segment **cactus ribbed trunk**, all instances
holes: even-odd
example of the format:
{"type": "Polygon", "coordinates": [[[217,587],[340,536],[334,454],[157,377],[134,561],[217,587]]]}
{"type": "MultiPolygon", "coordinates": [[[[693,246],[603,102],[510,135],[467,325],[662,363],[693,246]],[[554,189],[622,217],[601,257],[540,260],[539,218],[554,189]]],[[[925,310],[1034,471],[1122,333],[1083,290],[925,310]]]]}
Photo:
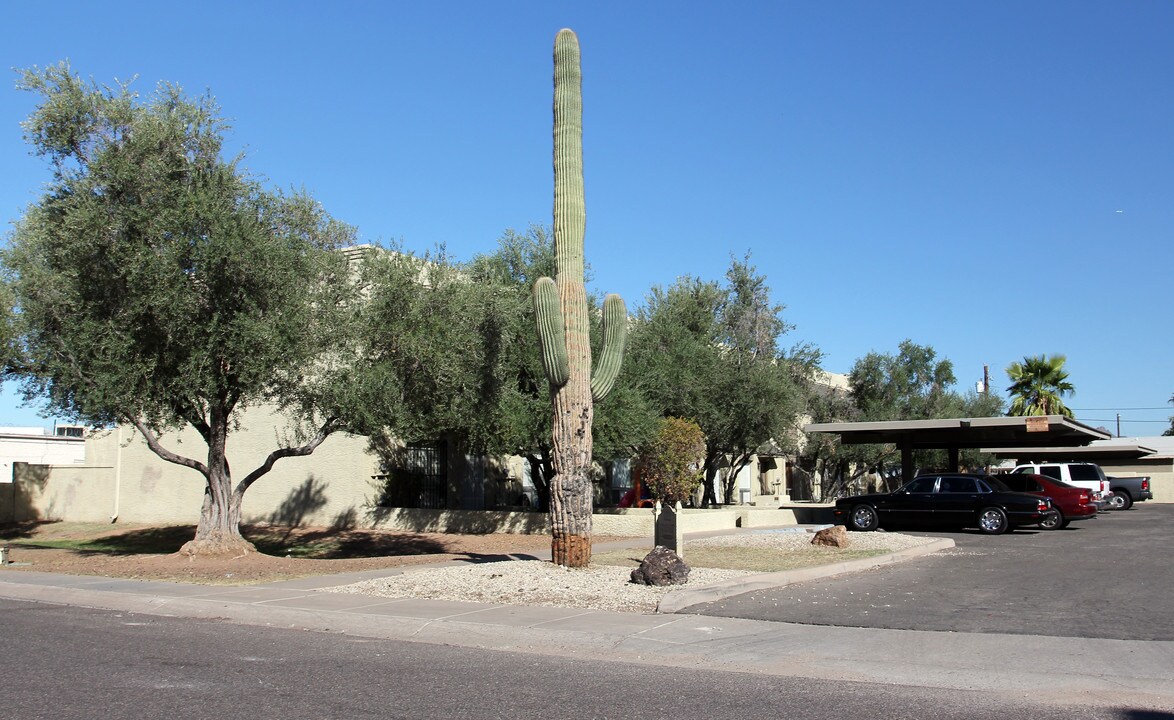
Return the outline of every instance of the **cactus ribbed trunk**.
{"type": "Polygon", "coordinates": [[[583,284],[583,236],[587,228],[587,212],[583,201],[582,86],[579,64],[579,39],[565,28],[554,41],[554,232],[555,278],[541,277],[534,284],[534,314],[544,371],[551,386],[551,457],[555,476],[551,478],[551,555],[556,564],[572,567],[585,567],[591,562],[592,460],[592,420],[595,402],[607,395],[620,371],[627,327],[627,312],[619,295],[608,295],[603,304],[603,346],[600,365],[593,376],[586,288],[583,284]]]}
{"type": "Polygon", "coordinates": [[[533,292],[536,324],[543,366],[552,391],[552,476],[550,490],[553,562],[568,567],[585,567],[590,563],[593,495],[591,482],[593,402],[602,398],[612,389],[621,365],[626,329],[626,309],[618,295],[609,295],[604,302],[602,361],[593,375],[587,297],[584,281],[585,208],[582,157],[582,111],[579,45],[574,32],[563,29],[556,38],[554,52],[554,236],[557,278],[539,278],[533,292]]]}
{"type": "Polygon", "coordinates": [[[564,29],[556,38],[554,61],[554,238],[557,267],[556,284],[563,321],[568,373],[566,383],[553,391],[552,443],[554,475],[551,494],[552,554],[554,563],[569,567],[587,567],[591,556],[592,496],[589,472],[592,460],[592,436],[593,406],[590,387],[591,355],[584,269],[585,208],[582,160],[582,109],[579,47],[574,33],[564,29]]]}

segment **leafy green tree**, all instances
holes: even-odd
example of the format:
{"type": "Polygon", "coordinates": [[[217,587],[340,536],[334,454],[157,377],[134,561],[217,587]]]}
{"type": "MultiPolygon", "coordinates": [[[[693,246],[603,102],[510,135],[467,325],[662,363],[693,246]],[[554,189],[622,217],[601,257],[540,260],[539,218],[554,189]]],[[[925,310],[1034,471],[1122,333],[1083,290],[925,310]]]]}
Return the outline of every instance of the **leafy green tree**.
{"type": "Polygon", "coordinates": [[[84,82],[64,64],[22,72],[19,87],[41,95],[40,103],[24,125],[27,140],[53,167],[48,187],[17,224],[0,259],[17,311],[8,315],[16,342],[6,370],[22,381],[25,399],[43,401],[52,412],[96,426],[132,424],[160,458],[196,471],[206,490],[196,537],[183,548],[188,553],[236,553],[253,549],[238,531],[244,492],[284,457],[309,454],[332,433],[345,427],[345,418],[315,412],[325,395],[340,386],[348,361],[351,294],[346,256],[336,248],[353,240],[351,229],[329,218],[308,195],[271,193],[220,153],[226,125],[211,97],[187,98],[177,86],[161,85],[144,102],[126,85],[110,88],[84,82]],[[262,403],[276,404],[304,423],[305,432],[234,483],[225,452],[242,408],[262,403]],[[205,455],[189,457],[163,445],[163,432],[191,426],[205,442],[205,455]]]}
{"type": "Polygon", "coordinates": [[[19,356],[18,339],[18,332],[16,328],[15,297],[9,279],[0,274],[0,382],[6,380],[14,367],[19,356]]]}
{"type": "Polygon", "coordinates": [[[731,503],[738,473],[761,447],[772,440],[781,447],[789,447],[795,434],[795,421],[804,404],[795,373],[801,359],[788,356],[778,345],[779,338],[789,329],[781,317],[782,306],[771,303],[765,277],[759,274],[747,258],[732,261],[724,285],[691,277],[682,278],[668,289],[654,288],[638,313],[629,348],[628,362],[638,388],[660,415],[696,419],[705,434],[707,443],[704,505],[715,502],[718,474],[722,474],[722,501],[731,503]],[[731,461],[719,472],[724,459],[731,461]]]}
{"type": "Polygon", "coordinates": [[[1039,355],[1024,358],[1022,362],[1013,362],[1005,369],[1012,384],[1007,389],[1011,397],[1011,404],[1008,414],[1012,416],[1051,415],[1056,414],[1073,418],[1073,412],[1064,405],[1063,396],[1074,393],[1074,387],[1068,379],[1069,375],[1064,366],[1066,359],[1064,355],[1057,354],[1052,356],[1039,355]]]}
{"type": "MultiPolygon", "coordinates": [[[[534,335],[535,320],[531,295],[536,278],[552,276],[555,264],[553,243],[549,229],[532,224],[524,234],[508,229],[500,239],[496,252],[476,257],[464,271],[472,282],[494,288],[498,298],[504,303],[500,321],[514,341],[504,344],[504,361],[508,368],[503,374],[493,414],[488,416],[499,432],[485,448],[485,452],[518,454],[526,459],[542,508],[547,506],[553,469],[551,455],[550,397],[534,335]]],[[[633,374],[625,369],[620,374],[613,389],[604,400],[596,402],[593,426],[593,451],[596,462],[605,463],[614,458],[631,457],[655,428],[656,416],[632,383],[633,374]]],[[[599,298],[592,298],[592,324],[598,323],[599,298]]],[[[594,343],[603,335],[593,326],[591,336],[594,343]]]]}
{"type": "MultiPolygon", "coordinates": [[[[849,392],[845,398],[829,391],[814,407],[813,415],[819,422],[916,420],[955,417],[986,417],[1002,414],[1002,402],[997,396],[972,392],[961,394],[951,389],[956,381],[952,362],[944,358],[939,359],[935,350],[906,339],[900,343],[896,354],[871,352],[856,361],[849,375],[849,392]]],[[[894,482],[898,479],[883,472],[900,459],[899,450],[893,445],[843,445],[829,437],[816,438],[806,449],[800,465],[811,470],[818,466],[826,469],[829,479],[824,488],[824,499],[836,496],[865,473],[876,472],[894,482]]],[[[945,451],[916,451],[913,462],[922,467],[945,465],[945,451]]],[[[990,459],[972,450],[966,450],[959,457],[960,464],[975,467],[987,464],[990,459]]]]}
{"type": "Polygon", "coordinates": [[[446,440],[476,455],[500,444],[501,431],[496,423],[501,388],[510,369],[510,348],[519,341],[518,329],[511,324],[517,305],[496,287],[472,281],[442,250],[420,256],[397,249],[389,251],[374,248],[366,253],[358,281],[365,299],[359,311],[356,330],[362,345],[348,379],[349,393],[339,392],[337,414],[350,418],[352,425],[370,435],[388,435],[408,444],[446,440]]]}
{"type": "Polygon", "coordinates": [[[851,398],[860,412],[860,419],[865,421],[925,419],[939,417],[948,417],[954,401],[948,388],[956,382],[952,363],[946,359],[938,360],[933,347],[918,345],[907,339],[901,342],[896,355],[872,352],[855,362],[849,376],[851,398]]]}

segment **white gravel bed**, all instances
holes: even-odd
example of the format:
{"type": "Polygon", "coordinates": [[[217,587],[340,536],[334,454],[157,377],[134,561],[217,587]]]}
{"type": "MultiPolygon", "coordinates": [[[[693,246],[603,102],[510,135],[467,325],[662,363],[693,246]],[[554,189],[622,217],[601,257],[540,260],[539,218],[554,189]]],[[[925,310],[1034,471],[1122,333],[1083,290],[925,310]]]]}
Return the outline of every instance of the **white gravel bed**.
{"type": "MultiPolygon", "coordinates": [[[[402,574],[328,589],[332,592],[370,595],[395,598],[407,597],[484,603],[573,607],[618,611],[653,612],[663,595],[675,588],[645,586],[629,582],[632,568],[598,565],[583,569],[566,569],[540,559],[486,563],[455,567],[408,570],[402,574]]],[[[688,585],[706,585],[749,574],[745,571],[692,568],[688,585]]]]}
{"type": "MultiPolygon", "coordinates": [[[[370,595],[379,597],[435,599],[483,603],[575,607],[609,611],[654,612],[661,598],[676,587],[650,587],[629,582],[631,568],[597,565],[584,569],[565,569],[547,561],[522,560],[494,562],[441,568],[409,569],[397,575],[326,589],[330,592],[370,595]]],[[[797,550],[809,547],[812,535],[804,532],[744,533],[688,541],[685,547],[720,546],[757,547],[779,550],[797,550]]],[[[934,539],[880,532],[851,534],[852,548],[898,550],[930,542],[934,539]]],[[[752,574],[747,571],[692,567],[687,586],[698,587],[752,574]]]]}

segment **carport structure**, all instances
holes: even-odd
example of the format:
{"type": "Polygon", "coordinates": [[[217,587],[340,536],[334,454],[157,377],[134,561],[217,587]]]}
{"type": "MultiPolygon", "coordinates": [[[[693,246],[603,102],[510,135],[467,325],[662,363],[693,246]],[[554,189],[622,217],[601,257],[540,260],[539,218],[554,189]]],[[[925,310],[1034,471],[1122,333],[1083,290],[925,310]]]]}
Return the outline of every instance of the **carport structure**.
{"type": "Polygon", "coordinates": [[[977,448],[1080,447],[1096,440],[1105,440],[1111,437],[1107,432],[1093,428],[1061,415],[1042,416],[958,418],[898,421],[829,423],[816,423],[803,426],[806,432],[838,433],[843,444],[895,444],[901,451],[902,483],[913,479],[912,452],[921,449],[944,449],[949,453],[949,471],[958,472],[959,450],[977,448]]]}

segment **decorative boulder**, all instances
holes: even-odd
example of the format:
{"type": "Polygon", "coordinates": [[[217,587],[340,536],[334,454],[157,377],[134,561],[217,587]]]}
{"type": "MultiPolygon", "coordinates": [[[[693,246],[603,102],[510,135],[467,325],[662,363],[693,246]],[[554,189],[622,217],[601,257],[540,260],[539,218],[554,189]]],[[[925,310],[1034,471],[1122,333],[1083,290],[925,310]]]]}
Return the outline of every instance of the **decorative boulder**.
{"type": "Polygon", "coordinates": [[[669,549],[658,545],[643,559],[639,567],[631,572],[631,583],[655,586],[682,585],[687,582],[690,569],[676,553],[669,549]]]}
{"type": "Polygon", "coordinates": [[[850,546],[851,542],[845,527],[841,525],[836,525],[831,527],[820,530],[814,534],[811,544],[816,545],[840,548],[846,548],[850,546]]]}

